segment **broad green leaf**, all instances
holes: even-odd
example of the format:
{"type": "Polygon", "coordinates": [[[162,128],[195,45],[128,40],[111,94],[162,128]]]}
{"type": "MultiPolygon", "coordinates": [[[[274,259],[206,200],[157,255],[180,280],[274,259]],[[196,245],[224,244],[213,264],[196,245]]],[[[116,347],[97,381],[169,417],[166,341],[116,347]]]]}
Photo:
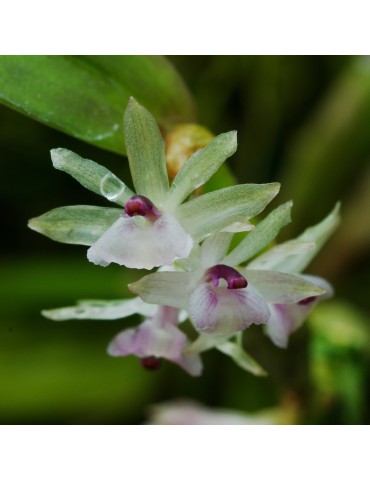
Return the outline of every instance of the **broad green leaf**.
{"type": "Polygon", "coordinates": [[[157,124],[153,116],[133,98],[131,98],[124,115],[124,127],[125,141],[130,167],[132,177],[135,188],[137,194],[146,196],[158,206],[162,201],[169,188],[164,146],[163,140],[157,124]]]}
{"type": "Polygon", "coordinates": [[[77,306],[66,307],[49,310],[44,310],[41,312],[43,316],[49,319],[57,321],[61,321],[73,319],[84,320],[94,319],[95,320],[114,320],[127,317],[139,313],[143,315],[148,315],[153,314],[156,307],[146,304],[139,298],[133,298],[135,299],[106,301],[102,300],[83,300],[78,302],[77,306]]]}
{"type": "Polygon", "coordinates": [[[177,215],[184,227],[197,242],[209,235],[221,230],[235,222],[243,221],[247,218],[253,217],[262,211],[271,200],[275,197],[279,190],[280,186],[277,182],[268,184],[246,184],[229,187],[213,192],[208,193],[183,204],[178,207],[177,211],[177,215]]]}
{"type": "Polygon", "coordinates": [[[60,148],[51,150],[51,156],[54,167],[69,174],[86,188],[124,207],[127,200],[135,194],[115,175],[106,168],[91,160],[84,159],[75,153],[66,149],[60,148]]]}
{"type": "Polygon", "coordinates": [[[190,159],[186,162],[178,173],[173,182],[170,189],[168,199],[166,202],[168,206],[173,205],[178,205],[197,188],[205,184],[210,177],[215,173],[225,160],[235,153],[237,146],[237,133],[234,131],[219,135],[203,148],[195,152],[190,159]]]}
{"type": "Polygon", "coordinates": [[[257,376],[266,376],[267,374],[263,368],[248,354],[245,351],[239,344],[231,342],[226,342],[215,347],[220,351],[226,355],[230,356],[238,366],[247,371],[257,376]]]}
{"type": "Polygon", "coordinates": [[[287,202],[274,210],[252,230],[232,252],[225,258],[224,263],[232,266],[240,264],[247,261],[273,241],[278,234],[281,228],[291,221],[290,213],[292,206],[292,202],[287,202]]]}
{"type": "Polygon", "coordinates": [[[194,117],[194,106],[190,95],[179,75],[165,58],[157,56],[19,56],[9,55],[0,57],[0,102],[47,125],[62,131],[72,136],[107,150],[124,154],[124,145],[122,131],[122,116],[129,99],[133,95],[144,105],[150,109],[163,129],[167,129],[177,123],[192,121],[194,117]]]}
{"type": "Polygon", "coordinates": [[[38,217],[31,219],[28,224],[30,228],[52,239],[63,243],[85,245],[90,246],[101,237],[104,232],[113,224],[122,213],[121,209],[90,206],[84,205],[78,205],[74,206],[67,206],[54,209],[38,217]]]}
{"type": "Polygon", "coordinates": [[[272,303],[295,303],[309,297],[324,295],[325,290],[299,276],[285,273],[267,270],[255,270],[243,269],[242,272],[246,279],[254,285],[261,293],[267,302],[272,303]]]}

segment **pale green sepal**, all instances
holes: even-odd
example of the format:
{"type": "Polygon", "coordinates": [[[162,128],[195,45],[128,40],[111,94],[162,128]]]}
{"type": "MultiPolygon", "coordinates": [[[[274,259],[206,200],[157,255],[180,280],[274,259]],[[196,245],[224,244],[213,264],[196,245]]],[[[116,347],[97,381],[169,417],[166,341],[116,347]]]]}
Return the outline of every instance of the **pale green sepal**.
{"type": "Polygon", "coordinates": [[[297,256],[305,255],[315,249],[315,242],[305,242],[298,240],[290,240],[275,246],[260,255],[250,262],[247,266],[248,269],[263,270],[273,270],[290,273],[284,267],[289,264],[290,259],[293,259],[297,256]]]}
{"type": "Polygon", "coordinates": [[[59,170],[66,172],[74,178],[86,188],[98,194],[119,205],[124,206],[127,200],[133,196],[134,194],[120,179],[106,168],[91,160],[82,158],[78,154],[63,148],[51,149],[51,157],[54,167],[59,170]]]}
{"type": "Polygon", "coordinates": [[[239,344],[231,342],[225,342],[215,347],[223,353],[231,357],[238,366],[247,371],[257,376],[266,376],[267,374],[265,370],[247,353],[245,351],[239,344]]]}
{"type": "Polygon", "coordinates": [[[32,218],[27,225],[32,229],[52,239],[63,243],[85,245],[90,246],[103,235],[104,232],[118,219],[122,212],[121,209],[80,205],[68,206],[56,208],[38,217],[32,218]]]}
{"type": "Polygon", "coordinates": [[[224,344],[230,337],[230,335],[214,335],[204,334],[200,333],[196,340],[189,345],[186,349],[186,353],[198,354],[216,347],[221,344],[224,344]]]}
{"type": "Polygon", "coordinates": [[[278,234],[281,228],[288,224],[291,220],[290,214],[293,203],[289,201],[274,210],[251,231],[233,251],[231,251],[224,261],[225,264],[232,266],[238,265],[245,262],[251,258],[273,241],[278,234]]]}
{"type": "Polygon", "coordinates": [[[340,208],[340,203],[338,202],[326,218],[319,223],[307,229],[296,239],[305,242],[314,242],[316,247],[312,250],[294,258],[289,259],[284,267],[284,271],[291,273],[299,273],[303,271],[317,254],[338,226],[340,222],[340,216],[339,212],[340,208]]]}
{"type": "Polygon", "coordinates": [[[179,206],[177,210],[177,216],[184,227],[186,231],[188,231],[195,241],[200,241],[207,236],[220,231],[235,222],[242,221],[247,217],[249,218],[253,217],[262,211],[266,206],[276,195],[280,188],[280,184],[276,183],[268,184],[246,184],[229,187],[202,195],[201,196],[179,206]]]}
{"type": "Polygon", "coordinates": [[[84,300],[78,301],[76,306],[67,307],[48,310],[44,310],[41,312],[44,317],[56,321],[63,321],[72,319],[83,320],[114,320],[127,317],[138,313],[145,316],[149,316],[154,314],[156,307],[152,305],[145,304],[140,298],[136,298],[128,300],[114,300],[110,301],[98,300],[84,300]]]}
{"type": "Polygon", "coordinates": [[[300,276],[275,271],[265,270],[261,270],[239,269],[245,277],[253,286],[257,288],[267,302],[274,304],[289,303],[296,303],[306,298],[319,296],[324,294],[325,290],[305,279],[300,276]]]}
{"type": "Polygon", "coordinates": [[[169,195],[166,201],[167,208],[179,205],[196,189],[205,184],[210,177],[216,172],[225,160],[235,153],[237,146],[237,131],[231,131],[217,136],[205,147],[195,152],[189,160],[185,162],[183,166],[174,179],[169,191],[169,195]]]}
{"type": "Polygon", "coordinates": [[[203,268],[208,268],[212,266],[217,264],[224,263],[224,258],[229,248],[233,235],[233,233],[220,232],[220,233],[207,237],[204,241],[201,248],[201,262],[203,268]]]}
{"type": "Polygon", "coordinates": [[[158,272],[147,275],[138,281],[128,285],[130,291],[138,295],[145,303],[163,305],[186,310],[188,309],[188,291],[189,285],[192,279],[192,274],[187,272],[158,272]]]}
{"type": "Polygon", "coordinates": [[[173,264],[175,268],[179,267],[182,270],[189,271],[187,272],[193,271],[198,269],[200,265],[201,251],[199,244],[195,243],[194,243],[190,254],[187,258],[179,259],[180,260],[175,260],[173,264]]]}
{"type": "Polygon", "coordinates": [[[153,116],[133,98],[132,96],[124,113],[124,131],[126,148],[132,177],[136,193],[147,197],[158,207],[160,207],[169,187],[165,156],[164,143],[158,126],[153,116]]]}

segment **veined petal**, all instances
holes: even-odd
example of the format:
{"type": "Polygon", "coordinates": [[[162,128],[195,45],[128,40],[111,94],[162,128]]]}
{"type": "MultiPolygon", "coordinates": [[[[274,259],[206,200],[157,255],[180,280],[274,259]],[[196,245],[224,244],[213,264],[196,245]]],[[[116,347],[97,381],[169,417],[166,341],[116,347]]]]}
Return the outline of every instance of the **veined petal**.
{"type": "Polygon", "coordinates": [[[201,264],[204,269],[222,263],[230,245],[233,235],[233,233],[222,232],[217,234],[207,237],[204,241],[201,247],[201,264]]]}
{"type": "Polygon", "coordinates": [[[192,245],[192,239],[173,216],[164,212],[159,218],[151,222],[140,216],[130,217],[126,215],[121,217],[92,245],[87,254],[89,260],[95,264],[106,266],[111,263],[115,263],[131,268],[140,268],[151,269],[159,266],[172,264],[178,258],[187,257],[190,253],[192,245]]]}
{"type": "Polygon", "coordinates": [[[268,320],[270,313],[267,305],[262,296],[250,284],[247,288],[233,289],[228,289],[223,286],[214,287],[208,283],[202,283],[190,294],[189,305],[189,315],[195,326],[198,331],[210,334],[225,335],[231,334],[243,330],[252,324],[265,324],[268,320]]]}
{"type": "Polygon", "coordinates": [[[120,179],[106,168],[91,160],[83,158],[71,151],[61,148],[51,149],[51,156],[54,167],[69,174],[86,188],[124,207],[125,202],[135,194],[120,180],[120,179]]]}
{"type": "Polygon", "coordinates": [[[108,353],[113,356],[124,356],[132,354],[140,358],[154,357],[157,358],[165,358],[179,365],[183,368],[190,374],[194,376],[200,375],[202,368],[200,357],[196,354],[185,354],[184,350],[187,344],[187,337],[173,322],[173,314],[178,315],[178,311],[167,307],[164,309],[160,307],[154,317],[145,321],[136,329],[129,329],[122,332],[117,335],[110,344],[108,348],[108,353]]]}
{"type": "Polygon", "coordinates": [[[250,184],[240,185],[229,187],[202,195],[201,196],[179,206],[176,211],[176,215],[184,227],[196,241],[200,241],[207,236],[219,231],[229,226],[234,222],[243,221],[246,217],[250,218],[260,213],[275,196],[278,192],[280,187],[279,183],[261,184],[263,185],[250,184]]]}
{"type": "Polygon", "coordinates": [[[124,127],[125,143],[129,161],[132,178],[137,194],[148,197],[156,206],[161,206],[169,187],[165,156],[164,143],[158,126],[153,116],[133,98],[131,97],[124,115],[124,127]]]}
{"type": "Polygon", "coordinates": [[[232,131],[217,136],[205,147],[195,152],[189,160],[185,163],[176,176],[170,188],[166,202],[167,208],[179,205],[196,189],[204,184],[218,169],[227,158],[234,154],[237,148],[237,131],[232,131]]]}
{"type": "Polygon", "coordinates": [[[62,321],[72,319],[76,319],[83,320],[87,319],[110,320],[114,320],[127,317],[137,313],[146,316],[154,314],[156,307],[153,305],[146,304],[139,298],[135,298],[128,300],[116,300],[112,301],[94,300],[87,300],[79,301],[76,306],[67,307],[49,310],[44,310],[41,312],[43,316],[49,319],[57,321],[62,321]]]}
{"type": "Polygon", "coordinates": [[[157,272],[147,275],[136,282],[129,284],[129,289],[147,303],[161,305],[165,305],[181,309],[187,310],[188,306],[188,291],[194,276],[189,272],[157,272]]]}
{"type": "Polygon", "coordinates": [[[245,278],[255,286],[263,296],[268,303],[295,303],[309,297],[324,295],[325,290],[305,279],[301,276],[266,270],[261,270],[239,269],[245,278]]]}
{"type": "Polygon", "coordinates": [[[292,206],[292,202],[287,202],[274,210],[263,220],[241,241],[239,245],[231,251],[224,261],[225,264],[232,266],[238,265],[250,259],[275,239],[281,228],[288,224],[291,220],[290,214],[292,206]]]}
{"type": "Polygon", "coordinates": [[[291,240],[275,246],[263,253],[247,264],[247,269],[262,270],[273,270],[283,272],[294,273],[285,268],[289,263],[291,258],[307,254],[315,249],[315,243],[311,242],[306,242],[298,240],[291,240]]]}
{"type": "Polygon", "coordinates": [[[121,214],[121,209],[79,205],[56,208],[38,217],[29,219],[28,227],[52,239],[63,243],[85,245],[90,246],[100,238],[114,223],[121,214]]]}

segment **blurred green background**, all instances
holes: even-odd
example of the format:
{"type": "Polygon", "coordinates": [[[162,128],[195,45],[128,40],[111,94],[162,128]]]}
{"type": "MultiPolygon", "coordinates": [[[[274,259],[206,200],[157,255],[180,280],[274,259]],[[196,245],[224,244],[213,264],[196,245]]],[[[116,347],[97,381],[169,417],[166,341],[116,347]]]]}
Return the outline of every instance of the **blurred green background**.
{"type": "MultiPolygon", "coordinates": [[[[216,133],[238,129],[238,151],[228,162],[239,183],[282,182],[282,191],[271,207],[293,198],[293,222],[279,235],[281,240],[296,236],[306,227],[319,221],[331,210],[338,199],[342,202],[343,223],[308,270],[328,278],[336,289],[336,298],[317,307],[304,327],[292,336],[288,350],[277,349],[258,328],[251,327],[245,337],[248,350],[271,373],[265,378],[256,378],[238,369],[228,358],[217,352],[204,353],[205,372],[201,378],[191,378],[176,366],[166,363],[156,373],[143,370],[136,358],[109,358],[105,352],[108,342],[119,330],[138,323],[135,318],[112,321],[75,321],[55,323],[42,317],[39,310],[69,305],[82,298],[118,298],[128,296],[127,282],[140,277],[140,272],[127,272],[117,266],[99,268],[86,261],[85,247],[58,244],[26,228],[27,220],[55,207],[76,204],[104,205],[104,200],[89,192],[68,176],[51,168],[50,148],[64,147],[104,165],[130,184],[130,174],[125,157],[91,145],[40,123],[5,106],[0,106],[1,217],[0,418],[0,423],[107,423],[134,424],[146,421],[148,405],[183,397],[194,399],[210,407],[233,408],[249,413],[277,406],[297,423],[369,423],[370,345],[370,60],[364,57],[254,56],[173,56],[168,58],[183,78],[194,98],[198,121],[216,133]]],[[[180,120],[171,117],[172,126],[180,120]]],[[[0,63],[0,85],[3,71],[0,63]]]]}

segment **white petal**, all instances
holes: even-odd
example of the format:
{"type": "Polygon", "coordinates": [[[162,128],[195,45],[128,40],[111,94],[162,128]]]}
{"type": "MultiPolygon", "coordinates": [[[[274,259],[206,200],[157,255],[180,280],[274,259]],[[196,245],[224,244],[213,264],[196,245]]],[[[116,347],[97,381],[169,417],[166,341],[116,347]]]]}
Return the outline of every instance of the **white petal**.
{"type": "Polygon", "coordinates": [[[114,263],[131,268],[142,268],[149,269],[163,265],[169,265],[178,258],[187,257],[190,253],[192,245],[192,240],[179,223],[171,214],[163,213],[153,224],[142,217],[136,216],[132,217],[122,216],[116,221],[88,251],[87,257],[91,262],[103,266],[114,263]]]}
{"type": "Polygon", "coordinates": [[[198,331],[210,334],[215,334],[228,335],[243,330],[252,324],[263,324],[267,322],[270,315],[268,307],[262,296],[250,285],[243,289],[228,289],[222,286],[214,287],[206,283],[202,283],[194,290],[190,296],[189,307],[189,315],[198,331]]]}

